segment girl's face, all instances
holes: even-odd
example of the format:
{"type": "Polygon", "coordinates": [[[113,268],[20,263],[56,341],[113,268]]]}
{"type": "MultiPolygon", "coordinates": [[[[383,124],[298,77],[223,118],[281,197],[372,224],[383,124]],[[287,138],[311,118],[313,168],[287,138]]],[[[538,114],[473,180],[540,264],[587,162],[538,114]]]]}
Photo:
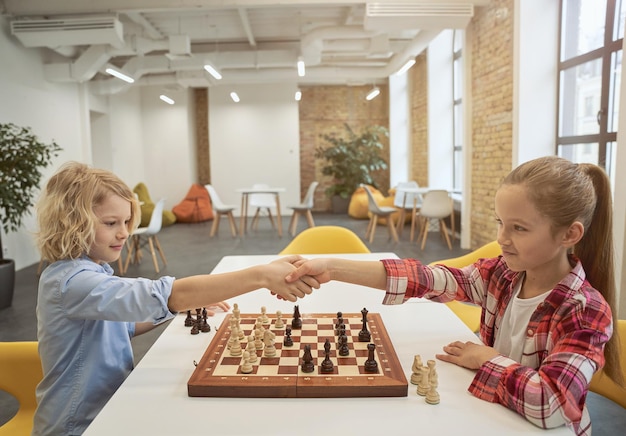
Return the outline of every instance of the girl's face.
{"type": "Polygon", "coordinates": [[[118,259],[126,241],[129,237],[128,226],[131,216],[131,203],[117,195],[111,194],[102,203],[93,208],[97,219],[95,235],[95,240],[88,254],[93,261],[100,263],[109,263],[118,259]]]}
{"type": "Polygon", "coordinates": [[[562,271],[565,260],[567,264],[567,249],[563,243],[565,231],[559,231],[553,233],[550,220],[541,214],[531,202],[527,195],[527,188],[522,185],[503,185],[498,190],[495,197],[495,212],[498,225],[498,240],[508,267],[514,271],[525,271],[529,273],[550,274],[550,272],[562,271]]]}

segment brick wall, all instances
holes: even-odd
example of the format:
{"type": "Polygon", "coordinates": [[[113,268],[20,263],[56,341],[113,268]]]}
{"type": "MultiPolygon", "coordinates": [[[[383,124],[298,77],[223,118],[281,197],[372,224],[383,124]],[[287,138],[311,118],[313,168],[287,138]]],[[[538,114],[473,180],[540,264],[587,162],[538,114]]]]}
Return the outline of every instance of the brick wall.
{"type": "MultiPolygon", "coordinates": [[[[312,180],[317,180],[321,183],[316,192],[314,211],[329,211],[331,207],[330,199],[325,195],[325,189],[333,184],[330,178],[321,174],[321,168],[324,162],[314,158],[315,148],[328,145],[319,135],[336,133],[341,136],[345,131],[344,124],[348,124],[357,134],[368,126],[377,125],[389,127],[388,86],[379,86],[381,92],[379,96],[370,101],[365,100],[365,95],[371,90],[371,86],[319,86],[301,87],[302,95],[299,112],[300,122],[300,164],[302,197],[312,180]]],[[[389,173],[387,169],[376,175],[375,179],[381,190],[386,194],[389,188],[389,173]]],[[[389,150],[387,141],[383,156],[389,163],[389,150]]]]}
{"type": "Polygon", "coordinates": [[[489,5],[475,10],[475,15],[470,24],[471,28],[472,65],[472,119],[471,123],[472,141],[471,174],[471,219],[470,240],[471,248],[476,248],[496,238],[496,227],[493,211],[493,202],[496,191],[503,177],[510,172],[512,164],[512,142],[513,76],[513,18],[514,4],[513,0],[493,0],[489,5]],[[503,10],[508,10],[508,14],[502,14],[503,10]]]}
{"type": "Polygon", "coordinates": [[[411,160],[409,179],[414,180],[421,186],[428,186],[428,154],[429,150],[428,143],[428,99],[427,50],[416,58],[416,63],[409,71],[409,88],[411,93],[410,102],[411,114],[410,118],[411,128],[411,143],[409,156],[411,160]]]}

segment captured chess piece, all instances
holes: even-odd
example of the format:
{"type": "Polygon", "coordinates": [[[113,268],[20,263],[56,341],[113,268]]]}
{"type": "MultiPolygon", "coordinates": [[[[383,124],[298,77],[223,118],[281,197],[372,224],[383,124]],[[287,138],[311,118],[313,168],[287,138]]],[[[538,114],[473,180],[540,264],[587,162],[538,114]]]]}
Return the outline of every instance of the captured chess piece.
{"type": "Polygon", "coordinates": [[[440,396],[437,390],[438,382],[438,377],[436,372],[433,368],[430,373],[429,378],[429,388],[427,394],[426,392],[425,401],[429,404],[435,405],[440,403],[440,396]]]}
{"type": "Polygon", "coordinates": [[[187,315],[185,319],[184,324],[187,327],[192,327],[194,322],[193,318],[191,314],[191,310],[187,310],[187,315]]]}
{"type": "Polygon", "coordinates": [[[421,379],[421,374],[422,360],[420,355],[415,355],[412,367],[412,374],[410,380],[411,384],[418,385],[421,379]]]}
{"type": "Polygon", "coordinates": [[[310,373],[314,371],[315,367],[313,360],[313,357],[311,353],[311,346],[308,344],[304,346],[304,353],[302,359],[301,370],[305,373],[310,373]]]}
{"type": "Polygon", "coordinates": [[[427,366],[423,366],[420,368],[421,378],[417,387],[417,394],[423,396],[425,396],[430,388],[429,383],[429,369],[427,366]]]}
{"type": "Polygon", "coordinates": [[[207,318],[208,314],[206,308],[202,308],[202,321],[200,327],[200,331],[204,333],[210,332],[211,328],[207,321],[207,318]]]}
{"type": "Polygon", "coordinates": [[[371,335],[367,328],[367,318],[368,310],[364,307],[361,312],[362,314],[362,328],[358,336],[360,342],[369,342],[371,339],[371,335]]]}
{"type": "Polygon", "coordinates": [[[301,329],[302,327],[302,321],[298,305],[295,305],[294,308],[293,318],[291,324],[293,329],[301,329]]]}
{"type": "Polygon", "coordinates": [[[334,365],[330,358],[330,351],[331,347],[330,340],[326,339],[324,346],[325,353],[325,357],[320,366],[320,371],[323,373],[333,373],[334,371],[334,365]]]}
{"type": "Polygon", "coordinates": [[[375,344],[371,343],[367,345],[368,351],[368,357],[366,361],[365,362],[364,367],[365,371],[369,373],[373,373],[378,372],[378,365],[376,361],[374,356],[375,344]]]}

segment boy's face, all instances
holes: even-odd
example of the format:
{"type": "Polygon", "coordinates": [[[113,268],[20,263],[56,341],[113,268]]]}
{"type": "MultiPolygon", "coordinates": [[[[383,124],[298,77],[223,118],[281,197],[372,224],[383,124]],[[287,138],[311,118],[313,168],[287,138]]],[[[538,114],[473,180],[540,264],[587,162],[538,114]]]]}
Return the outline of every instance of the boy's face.
{"type": "Polygon", "coordinates": [[[93,261],[100,263],[109,263],[118,259],[129,235],[127,227],[131,216],[131,203],[117,195],[111,194],[103,202],[94,208],[94,212],[98,219],[96,226],[95,240],[88,254],[93,261]]]}

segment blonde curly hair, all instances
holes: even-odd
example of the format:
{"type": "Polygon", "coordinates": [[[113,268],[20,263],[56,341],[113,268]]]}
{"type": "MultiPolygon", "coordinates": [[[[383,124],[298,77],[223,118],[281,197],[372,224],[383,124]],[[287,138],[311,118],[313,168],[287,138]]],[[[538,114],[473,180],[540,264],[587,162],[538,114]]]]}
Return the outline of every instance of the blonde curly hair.
{"type": "Polygon", "coordinates": [[[43,259],[50,262],[66,259],[75,259],[87,253],[94,242],[97,219],[93,209],[111,195],[116,195],[128,201],[131,205],[131,216],[127,227],[130,234],[138,225],[141,217],[139,204],[131,189],[118,177],[110,171],[93,168],[79,162],[67,162],[53,175],[47,184],[36,207],[39,230],[36,236],[37,244],[43,259]]]}

